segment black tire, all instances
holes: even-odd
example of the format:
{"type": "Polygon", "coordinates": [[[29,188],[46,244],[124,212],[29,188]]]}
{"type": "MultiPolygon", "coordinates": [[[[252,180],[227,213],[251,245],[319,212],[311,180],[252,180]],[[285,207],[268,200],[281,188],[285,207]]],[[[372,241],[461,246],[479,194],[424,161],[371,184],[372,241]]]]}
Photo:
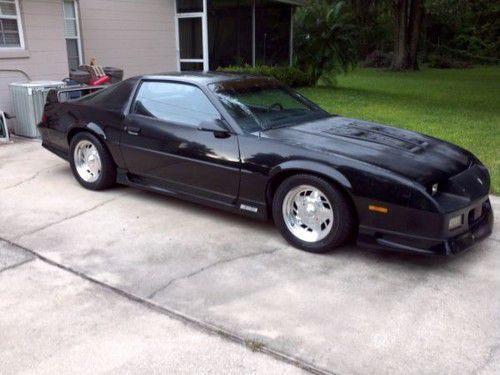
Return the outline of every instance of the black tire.
{"type": "Polygon", "coordinates": [[[111,187],[116,184],[116,166],[108,150],[96,136],[86,131],[77,133],[71,140],[70,145],[69,160],[73,175],[80,184],[87,189],[94,190],[103,190],[111,187]],[[84,140],[92,143],[97,150],[101,161],[101,171],[98,179],[94,182],[87,182],[80,176],[75,165],[75,149],[79,142],[84,140]]]}
{"type": "Polygon", "coordinates": [[[292,245],[302,250],[314,253],[323,253],[340,246],[352,235],[355,228],[355,217],[354,210],[348,199],[344,193],[327,181],[317,176],[305,174],[301,174],[292,176],[283,181],[274,194],[272,205],[273,216],[275,224],[280,231],[283,237],[292,245]],[[330,231],[326,237],[316,242],[307,242],[302,240],[297,237],[288,229],[283,216],[283,203],[288,192],[301,185],[309,185],[318,189],[327,197],[332,206],[334,218],[330,231]]]}

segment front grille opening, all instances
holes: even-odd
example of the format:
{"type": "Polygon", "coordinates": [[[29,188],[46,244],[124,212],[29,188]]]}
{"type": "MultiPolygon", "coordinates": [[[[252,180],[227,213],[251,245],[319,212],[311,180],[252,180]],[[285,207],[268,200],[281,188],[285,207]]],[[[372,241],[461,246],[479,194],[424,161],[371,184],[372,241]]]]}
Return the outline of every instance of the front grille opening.
{"type": "Polygon", "coordinates": [[[476,209],[473,209],[469,211],[468,217],[468,221],[469,225],[473,224],[475,221],[475,213],[476,209]]]}
{"type": "Polygon", "coordinates": [[[480,206],[475,208],[469,211],[468,218],[468,220],[469,226],[473,225],[482,220],[487,214],[490,209],[490,207],[489,202],[485,202],[480,206]]]}
{"type": "Polygon", "coordinates": [[[488,212],[489,210],[490,212],[491,206],[491,205],[489,201],[485,201],[482,206],[482,209],[481,216],[488,212]]]}

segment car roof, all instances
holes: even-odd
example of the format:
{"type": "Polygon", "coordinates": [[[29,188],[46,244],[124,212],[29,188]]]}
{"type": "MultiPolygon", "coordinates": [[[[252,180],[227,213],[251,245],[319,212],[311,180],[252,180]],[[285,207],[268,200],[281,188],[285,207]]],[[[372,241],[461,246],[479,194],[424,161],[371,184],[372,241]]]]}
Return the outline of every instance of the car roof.
{"type": "Polygon", "coordinates": [[[161,80],[174,80],[174,81],[206,85],[225,81],[258,78],[270,78],[266,77],[241,73],[211,72],[213,71],[205,72],[200,72],[194,71],[192,72],[181,72],[163,73],[139,76],[134,78],[138,79],[161,80]]]}

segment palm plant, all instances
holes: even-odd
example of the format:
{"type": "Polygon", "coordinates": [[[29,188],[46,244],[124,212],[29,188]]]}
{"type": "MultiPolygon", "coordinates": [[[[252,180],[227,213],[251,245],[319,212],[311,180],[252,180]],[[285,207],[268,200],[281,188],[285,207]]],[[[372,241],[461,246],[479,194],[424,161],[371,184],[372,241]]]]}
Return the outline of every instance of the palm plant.
{"type": "Polygon", "coordinates": [[[322,78],[329,78],[341,72],[346,72],[357,62],[357,51],[356,47],[357,31],[352,21],[351,14],[346,10],[344,1],[324,0],[310,1],[303,7],[297,9],[294,19],[294,28],[295,56],[297,65],[303,70],[308,72],[316,83],[322,78]]]}

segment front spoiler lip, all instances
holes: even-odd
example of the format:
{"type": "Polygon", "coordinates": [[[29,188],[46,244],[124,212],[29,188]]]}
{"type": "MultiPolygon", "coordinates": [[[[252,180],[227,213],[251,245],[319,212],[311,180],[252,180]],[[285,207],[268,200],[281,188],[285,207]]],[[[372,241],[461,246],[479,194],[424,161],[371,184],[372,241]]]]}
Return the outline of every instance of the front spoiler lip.
{"type": "Polygon", "coordinates": [[[442,240],[438,240],[431,246],[426,245],[429,241],[410,236],[404,233],[386,233],[378,231],[376,235],[359,233],[357,245],[373,248],[414,254],[438,256],[453,256],[467,251],[492,234],[494,221],[493,210],[489,203],[489,209],[478,222],[474,223],[468,231],[459,235],[442,240]],[[390,236],[395,237],[404,238],[404,243],[391,239],[390,236]]]}

